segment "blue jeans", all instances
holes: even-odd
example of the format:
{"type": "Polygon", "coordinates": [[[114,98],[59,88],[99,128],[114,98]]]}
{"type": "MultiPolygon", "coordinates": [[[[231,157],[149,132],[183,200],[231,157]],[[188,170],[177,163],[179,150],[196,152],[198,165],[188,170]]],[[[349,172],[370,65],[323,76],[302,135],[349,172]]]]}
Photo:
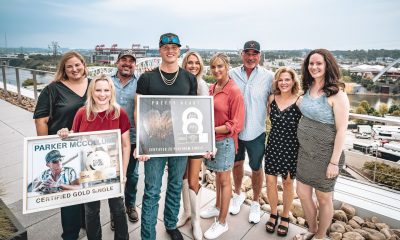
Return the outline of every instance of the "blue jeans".
{"type": "Polygon", "coordinates": [[[131,152],[127,170],[126,177],[127,179],[125,187],[125,206],[128,207],[134,207],[136,202],[137,187],[139,174],[138,176],[138,167],[139,165],[137,159],[133,158],[133,153],[137,145],[133,144],[131,146],[131,152]]]}
{"type": "MultiPolygon", "coordinates": [[[[115,226],[114,236],[114,240],[128,240],[129,238],[127,222],[124,206],[123,198],[118,197],[116,198],[112,198],[108,199],[109,208],[114,220],[115,226]]],[[[102,234],[100,218],[100,201],[95,201],[93,202],[85,203],[86,228],[87,236],[88,240],[102,240],[102,234]]]]}
{"type": "Polygon", "coordinates": [[[187,157],[154,157],[144,163],[145,177],[145,187],[142,205],[141,224],[141,238],[148,240],[156,240],[156,230],[157,218],[162,181],[163,176],[166,163],[168,162],[168,180],[166,194],[164,214],[164,224],[167,229],[175,229],[178,218],[179,211],[183,177],[187,163],[187,157]]]}

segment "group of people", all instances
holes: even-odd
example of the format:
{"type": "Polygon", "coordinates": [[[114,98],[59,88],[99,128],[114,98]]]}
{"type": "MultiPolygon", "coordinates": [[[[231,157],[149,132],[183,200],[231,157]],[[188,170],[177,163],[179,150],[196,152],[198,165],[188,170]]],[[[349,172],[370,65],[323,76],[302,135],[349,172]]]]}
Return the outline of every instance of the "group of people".
{"type": "MultiPolygon", "coordinates": [[[[308,232],[294,236],[294,239],[324,239],[333,215],[333,191],[338,174],[344,163],[343,149],[349,109],[349,104],[340,75],[339,67],[334,57],[327,49],[312,50],[305,59],[302,68],[302,85],[294,70],[286,67],[279,68],[274,74],[259,65],[261,54],[260,44],[255,41],[245,42],[241,57],[244,65],[230,69],[229,59],[224,53],[217,53],[210,59],[209,66],[216,83],[208,86],[202,78],[204,64],[200,54],[191,51],[187,52],[180,67],[178,63],[181,44],[179,37],[171,32],[159,36],[159,51],[162,61],[159,67],[139,76],[135,75],[136,57],[130,49],[120,52],[116,63],[117,73],[112,77],[102,74],[88,81],[88,72],[83,58],[78,52],[68,52],[62,57],[53,82],[44,89],[39,97],[34,116],[38,136],[56,134],[65,138],[71,131],[78,132],[117,129],[121,130],[123,167],[122,172],[125,184],[125,198],[108,199],[111,213],[111,227],[114,231],[114,239],[129,239],[126,215],[131,222],[137,222],[139,217],[135,207],[138,178],[138,162],[144,162],[144,192],[141,214],[141,239],[156,239],[156,227],[163,173],[167,164],[168,177],[164,211],[164,225],[171,239],[184,239],[178,229],[190,219],[194,239],[216,239],[228,230],[227,213],[238,214],[246,196],[241,190],[242,180],[244,173],[244,160],[247,153],[251,170],[253,198],[248,219],[250,223],[259,223],[261,214],[259,200],[264,177],[266,175],[267,193],[271,209],[270,217],[265,226],[268,233],[274,233],[276,228],[278,236],[287,236],[289,228],[289,212],[294,196],[293,181],[297,179],[296,190],[301,202],[308,225],[308,232]],[[203,156],[184,156],[162,157],[137,156],[135,152],[135,129],[137,114],[137,95],[211,95],[214,100],[214,124],[217,151],[208,153],[203,156]],[[200,203],[202,187],[198,180],[203,161],[208,169],[216,173],[216,204],[200,212],[200,203]],[[282,176],[283,194],[283,211],[278,215],[278,209],[277,176],[282,176]],[[203,233],[200,224],[200,218],[215,218],[217,220],[203,233]],[[266,145],[266,123],[268,115],[271,122],[271,129],[266,145]],[[182,194],[183,212],[178,218],[182,194]],[[319,212],[313,198],[314,190],[318,202],[319,212]],[[231,174],[233,174],[234,189],[232,189],[231,174]]],[[[60,208],[64,239],[77,239],[82,226],[86,228],[88,239],[101,239],[100,201],[60,208]]]]}

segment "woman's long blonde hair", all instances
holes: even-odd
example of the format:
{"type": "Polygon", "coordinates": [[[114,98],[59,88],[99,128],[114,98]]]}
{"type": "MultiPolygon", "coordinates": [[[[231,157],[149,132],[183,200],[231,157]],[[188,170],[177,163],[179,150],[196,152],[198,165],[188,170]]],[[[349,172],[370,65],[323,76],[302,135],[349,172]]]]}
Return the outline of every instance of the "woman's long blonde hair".
{"type": "Polygon", "coordinates": [[[113,82],[111,78],[105,74],[99,74],[92,79],[88,87],[87,98],[85,105],[86,109],[86,117],[88,121],[94,121],[97,115],[96,108],[96,104],[94,100],[93,95],[95,91],[95,86],[96,82],[101,81],[107,81],[110,88],[111,94],[110,102],[109,104],[109,108],[106,113],[107,114],[114,111],[114,115],[112,119],[116,119],[119,118],[120,114],[120,106],[116,101],[116,96],[115,87],[113,82]],[[90,119],[91,114],[93,114],[93,119],[90,119]]]}
{"type": "Polygon", "coordinates": [[[299,95],[300,87],[300,81],[299,81],[297,73],[291,68],[289,67],[280,67],[276,72],[274,78],[272,87],[273,93],[279,95],[281,92],[278,86],[278,82],[280,75],[286,72],[290,74],[292,79],[294,82],[293,87],[292,85],[291,93],[295,95],[299,95]]]}
{"type": "Polygon", "coordinates": [[[182,64],[182,68],[186,70],[186,67],[188,63],[188,58],[193,55],[194,56],[199,60],[200,66],[199,72],[196,76],[197,80],[202,79],[203,74],[204,70],[204,62],[202,58],[199,54],[199,53],[192,51],[188,51],[183,59],[182,64]]]}
{"type": "Polygon", "coordinates": [[[59,64],[58,64],[56,72],[54,77],[54,81],[56,82],[63,81],[67,81],[68,79],[68,77],[65,70],[65,65],[68,60],[74,57],[78,58],[80,60],[84,67],[84,77],[87,77],[88,75],[88,71],[85,60],[82,55],[75,51],[71,51],[66,53],[65,53],[60,60],[59,64]]]}

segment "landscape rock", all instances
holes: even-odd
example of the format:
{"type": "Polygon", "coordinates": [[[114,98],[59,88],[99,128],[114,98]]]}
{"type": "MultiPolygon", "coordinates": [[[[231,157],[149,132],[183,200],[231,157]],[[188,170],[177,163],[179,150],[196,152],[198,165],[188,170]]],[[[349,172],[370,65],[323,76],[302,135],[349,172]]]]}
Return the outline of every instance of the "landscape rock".
{"type": "Polygon", "coordinates": [[[350,219],[354,217],[356,211],[354,207],[346,203],[343,203],[341,207],[341,211],[342,210],[346,213],[347,219],[350,219]]]}
{"type": "Polygon", "coordinates": [[[351,227],[353,226],[347,225],[345,225],[346,232],[352,232],[355,230],[351,227]]]}
{"type": "Polygon", "coordinates": [[[358,222],[354,220],[354,216],[353,219],[352,219],[347,223],[354,229],[360,229],[361,227],[358,222]]]}
{"type": "Polygon", "coordinates": [[[364,222],[364,221],[361,217],[357,216],[355,216],[350,220],[353,220],[361,226],[364,222]]]}
{"type": "Polygon", "coordinates": [[[346,238],[354,240],[363,240],[365,239],[360,233],[351,231],[352,232],[347,232],[343,234],[343,237],[346,238]]]}
{"type": "Polygon", "coordinates": [[[348,221],[346,213],[342,210],[334,210],[334,214],[333,219],[336,220],[342,221],[347,223],[348,221]]]}
{"type": "Polygon", "coordinates": [[[385,237],[389,239],[390,238],[392,234],[390,232],[388,228],[382,228],[380,231],[381,233],[385,235],[385,237]]]}
{"type": "Polygon", "coordinates": [[[379,217],[374,216],[372,217],[371,218],[371,222],[376,223],[380,222],[378,218],[379,217]]]}
{"type": "Polygon", "coordinates": [[[290,211],[292,212],[295,217],[300,217],[304,218],[305,216],[302,208],[301,203],[299,199],[294,199],[292,203],[290,211]]]}
{"type": "Polygon", "coordinates": [[[331,232],[329,235],[329,237],[333,240],[341,240],[342,238],[342,233],[336,232],[331,232]]]}
{"type": "Polygon", "coordinates": [[[362,229],[354,229],[354,232],[356,232],[360,234],[365,238],[367,239],[367,238],[369,234],[368,232],[362,229]]]}
{"type": "Polygon", "coordinates": [[[300,226],[305,226],[305,219],[301,217],[297,217],[297,221],[300,226]]]}
{"type": "Polygon", "coordinates": [[[346,231],[345,227],[342,225],[338,223],[335,223],[331,224],[330,228],[330,232],[334,232],[345,233],[346,231]]]}
{"type": "Polygon", "coordinates": [[[346,223],[342,221],[337,220],[334,222],[340,224],[345,227],[347,224],[346,223]]]}
{"type": "Polygon", "coordinates": [[[375,227],[379,230],[385,229],[386,228],[387,229],[391,228],[385,223],[375,223],[375,227]]]}
{"type": "Polygon", "coordinates": [[[271,212],[271,208],[269,204],[263,204],[261,207],[262,210],[267,212],[271,212]]]}
{"type": "Polygon", "coordinates": [[[385,240],[386,238],[384,234],[374,229],[369,228],[365,227],[362,229],[368,232],[368,235],[366,239],[369,240],[385,240]]]}

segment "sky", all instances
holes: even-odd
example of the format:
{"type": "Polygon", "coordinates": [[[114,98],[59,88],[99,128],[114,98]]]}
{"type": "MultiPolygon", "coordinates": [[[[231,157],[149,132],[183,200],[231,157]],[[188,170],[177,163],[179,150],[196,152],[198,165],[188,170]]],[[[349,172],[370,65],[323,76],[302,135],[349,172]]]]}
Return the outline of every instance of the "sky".
{"type": "Polygon", "coordinates": [[[326,48],[331,50],[380,49],[400,49],[400,0],[201,0],[195,1],[183,0],[85,0],[0,0],[0,47],[40,47],[47,48],[52,41],[56,41],[61,48],[80,49],[92,49],[100,43],[108,47],[115,43],[122,48],[130,48],[133,43],[157,48],[160,34],[171,32],[178,34],[183,46],[188,45],[192,48],[203,49],[242,49],[245,41],[254,40],[260,42],[262,50],[281,50],[326,48]]]}

